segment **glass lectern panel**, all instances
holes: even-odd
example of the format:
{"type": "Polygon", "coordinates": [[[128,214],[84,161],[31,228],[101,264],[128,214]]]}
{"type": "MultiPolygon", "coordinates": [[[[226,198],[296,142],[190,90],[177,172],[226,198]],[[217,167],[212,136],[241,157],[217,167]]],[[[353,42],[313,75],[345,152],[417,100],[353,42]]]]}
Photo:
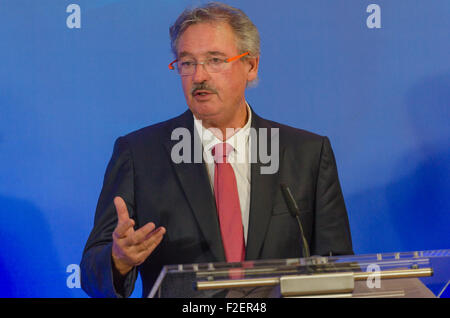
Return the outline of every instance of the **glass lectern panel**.
{"type": "Polygon", "coordinates": [[[448,297],[448,287],[450,279],[450,250],[438,250],[436,251],[425,251],[343,256],[317,257],[275,260],[248,261],[240,263],[214,263],[171,265],[163,268],[149,296],[158,298],[173,297],[194,298],[216,297],[223,298],[230,297],[251,298],[284,297],[448,297]]]}

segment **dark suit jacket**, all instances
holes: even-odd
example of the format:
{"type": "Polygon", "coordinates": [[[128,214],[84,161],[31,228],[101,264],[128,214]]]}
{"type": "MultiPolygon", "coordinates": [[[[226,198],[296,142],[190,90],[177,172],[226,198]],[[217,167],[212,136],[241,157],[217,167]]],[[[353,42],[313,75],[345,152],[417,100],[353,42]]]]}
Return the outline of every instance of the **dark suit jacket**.
{"type": "MultiPolygon", "coordinates": [[[[171,140],[171,133],[175,128],[186,127],[194,137],[193,114],[189,110],[178,117],[137,131],[117,139],[112,156],[107,168],[95,215],[94,227],[86,244],[81,263],[81,286],[90,296],[97,297],[130,296],[139,270],[143,281],[143,297],[147,296],[162,267],[169,264],[214,262],[225,261],[215,203],[205,163],[173,163],[170,156],[173,145],[179,141],[171,140]],[[118,221],[113,201],[114,196],[121,196],[127,204],[130,215],[136,222],[136,229],[151,221],[166,228],[167,232],[162,242],[144,263],[127,275],[121,295],[114,287],[111,256],[112,234],[118,221]]],[[[312,255],[347,254],[353,253],[347,213],[339,182],[335,160],[328,138],[263,119],[252,112],[252,128],[279,128],[279,149],[280,153],[279,170],[274,174],[260,174],[261,162],[251,163],[251,191],[249,225],[246,252],[246,260],[292,258],[303,256],[298,225],[288,210],[281,193],[280,184],[284,183],[289,186],[299,206],[306,238],[309,243],[312,255]]]]}

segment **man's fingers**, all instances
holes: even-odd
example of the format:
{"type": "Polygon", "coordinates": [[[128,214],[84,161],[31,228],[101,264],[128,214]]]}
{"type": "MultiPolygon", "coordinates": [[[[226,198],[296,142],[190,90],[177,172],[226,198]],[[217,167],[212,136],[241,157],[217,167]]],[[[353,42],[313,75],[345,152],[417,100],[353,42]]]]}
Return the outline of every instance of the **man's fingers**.
{"type": "Polygon", "coordinates": [[[142,243],[150,236],[152,232],[155,228],[156,227],[154,223],[152,222],[150,222],[148,223],[136,231],[135,230],[134,236],[135,244],[137,244],[137,245],[142,243]]]}
{"type": "Polygon", "coordinates": [[[139,235],[145,235],[142,237],[143,241],[137,245],[136,236],[136,232],[124,238],[121,245],[122,245],[121,250],[128,260],[127,263],[133,266],[139,265],[147,259],[147,258],[161,242],[166,231],[164,227],[160,227],[155,230],[151,231],[147,233],[148,230],[154,228],[155,225],[152,223],[147,224],[139,230],[142,230],[139,235]]]}
{"type": "Polygon", "coordinates": [[[135,223],[136,222],[132,219],[127,219],[129,220],[123,221],[118,223],[115,229],[113,234],[116,238],[121,239],[125,237],[129,229],[134,227],[135,223]]]}
{"type": "Polygon", "coordinates": [[[126,204],[124,200],[121,197],[117,196],[114,199],[114,203],[116,210],[118,218],[118,223],[124,222],[130,219],[126,204]]]}
{"type": "Polygon", "coordinates": [[[140,244],[140,248],[138,249],[142,252],[143,251],[147,251],[150,253],[157,247],[162,240],[166,231],[165,227],[160,227],[148,234],[144,241],[140,244]]]}

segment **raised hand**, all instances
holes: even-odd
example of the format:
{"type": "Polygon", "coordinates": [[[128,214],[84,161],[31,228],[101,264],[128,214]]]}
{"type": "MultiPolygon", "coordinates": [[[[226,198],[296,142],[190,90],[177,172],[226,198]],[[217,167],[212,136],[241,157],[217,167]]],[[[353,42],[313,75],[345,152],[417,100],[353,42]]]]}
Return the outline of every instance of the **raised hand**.
{"type": "Polygon", "coordinates": [[[114,203],[118,218],[118,223],[113,233],[112,257],[114,265],[121,275],[124,275],[131,271],[133,267],[137,266],[144,262],[145,260],[161,242],[166,231],[164,227],[155,228],[155,224],[151,221],[136,231],[134,229],[135,222],[130,217],[124,200],[120,197],[114,197],[114,203]]]}

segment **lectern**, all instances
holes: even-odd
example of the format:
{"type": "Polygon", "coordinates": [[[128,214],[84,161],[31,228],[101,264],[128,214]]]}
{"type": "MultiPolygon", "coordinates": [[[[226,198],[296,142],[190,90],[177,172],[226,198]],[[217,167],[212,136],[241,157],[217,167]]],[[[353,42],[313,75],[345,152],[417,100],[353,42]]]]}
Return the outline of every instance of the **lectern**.
{"type": "Polygon", "coordinates": [[[296,259],[247,261],[240,263],[214,263],[170,265],[163,268],[148,297],[163,298],[167,297],[198,298],[235,298],[312,297],[416,297],[424,298],[433,297],[449,297],[450,287],[450,250],[425,251],[373,254],[369,255],[335,256],[324,257],[318,256],[296,259]]]}

